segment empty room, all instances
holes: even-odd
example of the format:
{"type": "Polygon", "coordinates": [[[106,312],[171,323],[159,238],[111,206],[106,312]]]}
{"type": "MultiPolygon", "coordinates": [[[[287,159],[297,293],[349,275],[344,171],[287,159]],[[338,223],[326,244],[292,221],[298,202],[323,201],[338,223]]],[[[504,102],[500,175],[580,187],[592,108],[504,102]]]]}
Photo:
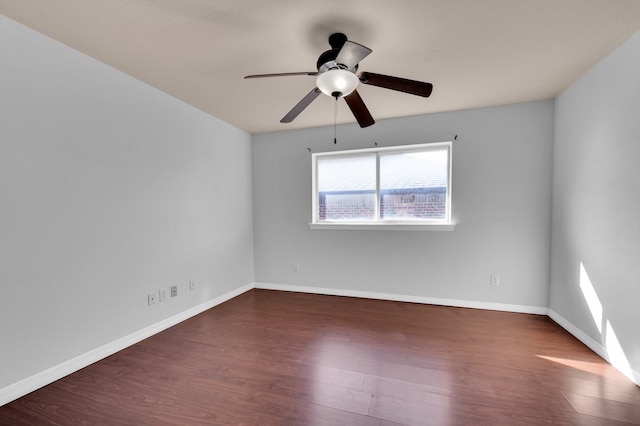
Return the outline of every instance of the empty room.
{"type": "Polygon", "coordinates": [[[211,0],[0,0],[0,425],[583,425],[640,425],[640,99],[640,2],[633,0],[326,0],[217,1],[211,0]]]}

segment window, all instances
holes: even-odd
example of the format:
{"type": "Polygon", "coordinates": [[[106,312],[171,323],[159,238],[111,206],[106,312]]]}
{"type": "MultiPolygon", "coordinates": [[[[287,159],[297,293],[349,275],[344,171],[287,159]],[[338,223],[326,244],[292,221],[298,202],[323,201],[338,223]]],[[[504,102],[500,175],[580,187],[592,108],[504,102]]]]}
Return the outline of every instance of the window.
{"type": "Polygon", "coordinates": [[[402,226],[410,225],[436,228],[449,225],[449,229],[453,229],[451,222],[451,142],[313,154],[313,219],[310,227],[320,227],[353,225],[353,228],[372,228],[402,226]]]}

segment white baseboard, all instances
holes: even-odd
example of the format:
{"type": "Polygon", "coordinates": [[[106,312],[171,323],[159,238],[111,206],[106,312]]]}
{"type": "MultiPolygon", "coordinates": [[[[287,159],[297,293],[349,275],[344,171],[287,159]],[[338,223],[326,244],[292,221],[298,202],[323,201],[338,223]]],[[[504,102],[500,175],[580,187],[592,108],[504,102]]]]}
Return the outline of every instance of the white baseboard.
{"type": "MultiPolygon", "coordinates": [[[[268,283],[251,283],[203,303],[164,320],[83,354],[8,386],[0,390],[0,406],[10,402],[85,367],[209,309],[225,302],[253,288],[363,298],[470,308],[544,315],[548,316],[604,359],[611,363],[603,346],[550,308],[544,307],[483,302],[454,299],[447,299],[339,289],[287,285],[268,283]]],[[[631,375],[618,366],[613,365],[640,386],[640,373],[632,369],[631,375]]]]}
{"type": "Polygon", "coordinates": [[[640,373],[632,369],[627,365],[618,365],[616,360],[609,357],[606,347],[589,336],[569,321],[553,310],[549,308],[548,316],[554,321],[584,344],[601,357],[608,362],[636,384],[636,385],[640,386],[640,373]]]}
{"type": "Polygon", "coordinates": [[[548,307],[542,307],[485,302],[454,299],[448,299],[394,294],[373,292],[302,286],[287,285],[268,283],[259,283],[255,283],[255,288],[264,289],[308,293],[328,295],[375,299],[405,302],[448,306],[512,312],[544,315],[548,315],[548,307]]]}
{"type": "Polygon", "coordinates": [[[550,308],[548,316],[554,321],[601,357],[607,361],[607,356],[605,348],[600,343],[593,339],[559,314],[550,308]]]}
{"type": "Polygon", "coordinates": [[[203,303],[164,320],[116,340],[43,371],[6,387],[0,390],[0,406],[12,401],[68,375],[162,331],[254,288],[253,282],[203,303]]]}

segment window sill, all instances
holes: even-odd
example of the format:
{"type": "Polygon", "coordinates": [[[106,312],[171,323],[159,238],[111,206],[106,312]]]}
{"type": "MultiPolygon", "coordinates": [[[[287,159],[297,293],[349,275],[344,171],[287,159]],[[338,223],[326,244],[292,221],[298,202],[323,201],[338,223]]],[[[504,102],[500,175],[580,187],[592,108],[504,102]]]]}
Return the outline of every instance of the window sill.
{"type": "Polygon", "coordinates": [[[454,231],[456,224],[454,223],[440,224],[425,224],[405,223],[401,224],[381,223],[374,224],[372,223],[309,223],[308,225],[310,229],[321,230],[371,230],[414,231],[454,231]]]}

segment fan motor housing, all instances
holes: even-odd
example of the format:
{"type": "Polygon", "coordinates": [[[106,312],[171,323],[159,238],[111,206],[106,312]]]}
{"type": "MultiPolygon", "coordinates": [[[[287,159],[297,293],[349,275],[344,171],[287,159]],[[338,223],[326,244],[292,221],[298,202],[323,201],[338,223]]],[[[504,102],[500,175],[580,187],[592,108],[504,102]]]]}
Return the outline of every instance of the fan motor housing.
{"type": "MultiPolygon", "coordinates": [[[[331,49],[326,51],[321,54],[317,62],[317,70],[321,73],[329,70],[338,68],[343,69],[347,69],[347,67],[342,64],[338,64],[335,60],[341,50],[339,49],[331,49]]],[[[358,70],[358,65],[354,65],[356,66],[351,70],[354,72],[358,70]]]]}
{"type": "Polygon", "coordinates": [[[317,69],[321,73],[330,69],[337,68],[338,65],[335,60],[340,50],[339,48],[337,49],[331,49],[324,52],[319,56],[317,63],[317,69]]]}

